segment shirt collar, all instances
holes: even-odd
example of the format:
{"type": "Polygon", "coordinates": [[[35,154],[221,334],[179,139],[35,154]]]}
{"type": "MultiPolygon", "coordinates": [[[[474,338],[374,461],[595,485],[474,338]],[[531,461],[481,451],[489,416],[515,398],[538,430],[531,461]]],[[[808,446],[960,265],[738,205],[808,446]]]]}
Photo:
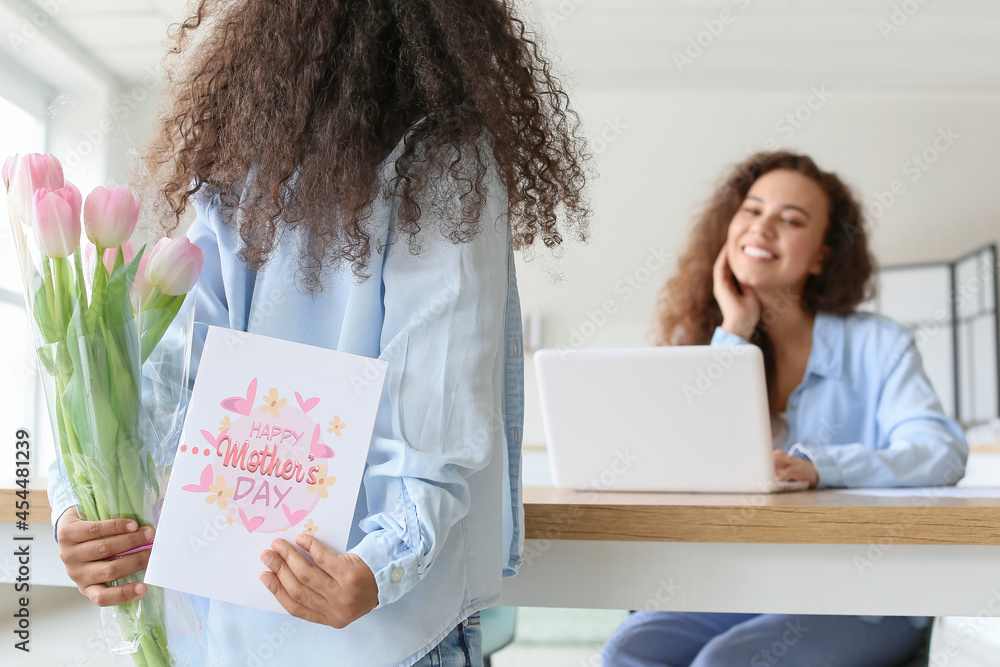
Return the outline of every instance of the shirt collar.
{"type": "Polygon", "coordinates": [[[818,375],[835,379],[840,379],[842,372],[844,349],[844,318],[820,312],[816,316],[813,332],[813,342],[805,374],[813,373],[818,375]]]}

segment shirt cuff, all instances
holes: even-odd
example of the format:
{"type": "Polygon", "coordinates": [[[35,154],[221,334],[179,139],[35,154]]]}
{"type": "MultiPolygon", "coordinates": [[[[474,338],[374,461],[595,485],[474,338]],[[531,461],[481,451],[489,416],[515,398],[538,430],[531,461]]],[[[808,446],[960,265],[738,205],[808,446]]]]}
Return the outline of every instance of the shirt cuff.
{"type": "Polygon", "coordinates": [[[406,547],[394,532],[387,530],[380,530],[368,534],[350,551],[362,559],[374,574],[378,588],[379,607],[395,602],[418,583],[422,575],[418,555],[406,547]]]}
{"type": "Polygon", "coordinates": [[[845,486],[843,471],[833,456],[822,447],[800,443],[796,443],[788,452],[794,456],[802,456],[812,462],[818,474],[818,482],[816,488],[841,487],[845,486]]]}
{"type": "Polygon", "coordinates": [[[55,517],[53,521],[53,537],[58,545],[57,529],[57,525],[59,520],[62,516],[68,509],[75,508],[75,505],[71,505],[66,507],[57,513],[54,508],[52,512],[52,516],[55,517]]]}
{"type": "Polygon", "coordinates": [[[750,342],[737,335],[724,330],[720,327],[716,327],[712,338],[710,344],[716,346],[750,345],[750,342]]]}

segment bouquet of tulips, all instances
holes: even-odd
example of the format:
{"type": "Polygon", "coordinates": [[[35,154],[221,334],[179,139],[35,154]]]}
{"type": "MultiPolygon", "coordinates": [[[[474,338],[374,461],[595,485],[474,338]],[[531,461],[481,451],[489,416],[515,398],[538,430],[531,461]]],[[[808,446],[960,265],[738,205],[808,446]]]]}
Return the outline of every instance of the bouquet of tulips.
{"type": "MultiPolygon", "coordinates": [[[[140,525],[154,525],[179,430],[188,384],[186,373],[191,331],[163,349],[157,348],[200,275],[203,253],[184,237],[159,240],[151,252],[133,250],[131,240],[140,212],[140,198],[124,187],[96,187],[84,201],[79,190],[64,177],[61,163],[51,155],[33,154],[7,159],[2,172],[33,332],[61,467],[77,501],[82,519],[132,518],[140,525]],[[80,240],[84,227],[88,241],[80,240]]],[[[154,667],[190,663],[192,657],[173,655],[167,639],[180,618],[181,635],[196,636],[200,609],[193,599],[168,600],[164,590],[149,586],[143,599],[118,606],[104,624],[113,653],[130,656],[135,665],[154,667]]],[[[114,584],[141,580],[141,572],[114,584]]]]}

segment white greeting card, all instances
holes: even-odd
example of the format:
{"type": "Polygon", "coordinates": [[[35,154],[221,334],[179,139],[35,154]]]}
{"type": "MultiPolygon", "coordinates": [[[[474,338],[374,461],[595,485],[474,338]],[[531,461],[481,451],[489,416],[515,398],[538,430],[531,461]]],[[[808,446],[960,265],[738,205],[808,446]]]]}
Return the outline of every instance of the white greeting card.
{"type": "Polygon", "coordinates": [[[209,327],[178,450],[170,477],[145,578],[146,583],[269,611],[285,611],[257,577],[265,568],[258,556],[278,536],[292,543],[298,533],[310,533],[327,547],[342,554],[346,548],[387,367],[386,362],[264,336],[209,327]]]}

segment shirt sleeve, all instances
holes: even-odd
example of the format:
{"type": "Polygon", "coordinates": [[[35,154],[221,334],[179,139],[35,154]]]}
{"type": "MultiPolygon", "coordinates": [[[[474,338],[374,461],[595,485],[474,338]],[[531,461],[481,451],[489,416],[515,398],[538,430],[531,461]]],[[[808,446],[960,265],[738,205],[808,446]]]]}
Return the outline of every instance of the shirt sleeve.
{"type": "Polygon", "coordinates": [[[51,519],[54,539],[58,542],[56,527],[58,521],[66,510],[79,505],[70,485],[69,480],[65,477],[57,459],[52,462],[48,470],[47,487],[47,493],[51,510],[51,519]]]}
{"type": "MultiPolygon", "coordinates": [[[[212,223],[212,217],[219,214],[220,201],[219,196],[208,192],[207,186],[203,186],[190,200],[197,215],[186,233],[189,240],[205,253],[201,276],[183,306],[184,310],[193,307],[195,311],[190,380],[192,385],[196,376],[202,350],[209,325],[224,327],[230,327],[229,309],[223,276],[222,262],[217,235],[212,223]]],[[[181,320],[180,313],[175,321],[181,320]]]]}
{"type": "Polygon", "coordinates": [[[876,417],[880,440],[874,447],[863,443],[823,446],[812,444],[796,444],[794,449],[805,453],[815,466],[819,476],[819,487],[902,487],[952,485],[963,477],[968,454],[968,445],[961,427],[944,413],[929,380],[923,370],[919,353],[910,334],[903,334],[897,349],[903,349],[902,353],[890,357],[892,364],[881,386],[876,411],[876,417]]]}
{"type": "Polygon", "coordinates": [[[752,343],[737,335],[729,332],[720,327],[716,327],[710,345],[715,346],[751,345],[752,343]]]}
{"type": "Polygon", "coordinates": [[[470,510],[470,477],[487,466],[502,444],[502,388],[495,380],[502,375],[504,313],[506,298],[508,231],[488,200],[479,231],[470,242],[453,243],[440,233],[432,215],[421,217],[420,254],[409,254],[405,239],[388,247],[383,269],[384,315],[380,358],[389,362],[385,387],[364,478],[369,514],[359,525],[366,534],[351,551],[359,556],[373,571],[379,588],[379,607],[396,601],[417,584],[432,565],[456,523],[470,510]]]}

